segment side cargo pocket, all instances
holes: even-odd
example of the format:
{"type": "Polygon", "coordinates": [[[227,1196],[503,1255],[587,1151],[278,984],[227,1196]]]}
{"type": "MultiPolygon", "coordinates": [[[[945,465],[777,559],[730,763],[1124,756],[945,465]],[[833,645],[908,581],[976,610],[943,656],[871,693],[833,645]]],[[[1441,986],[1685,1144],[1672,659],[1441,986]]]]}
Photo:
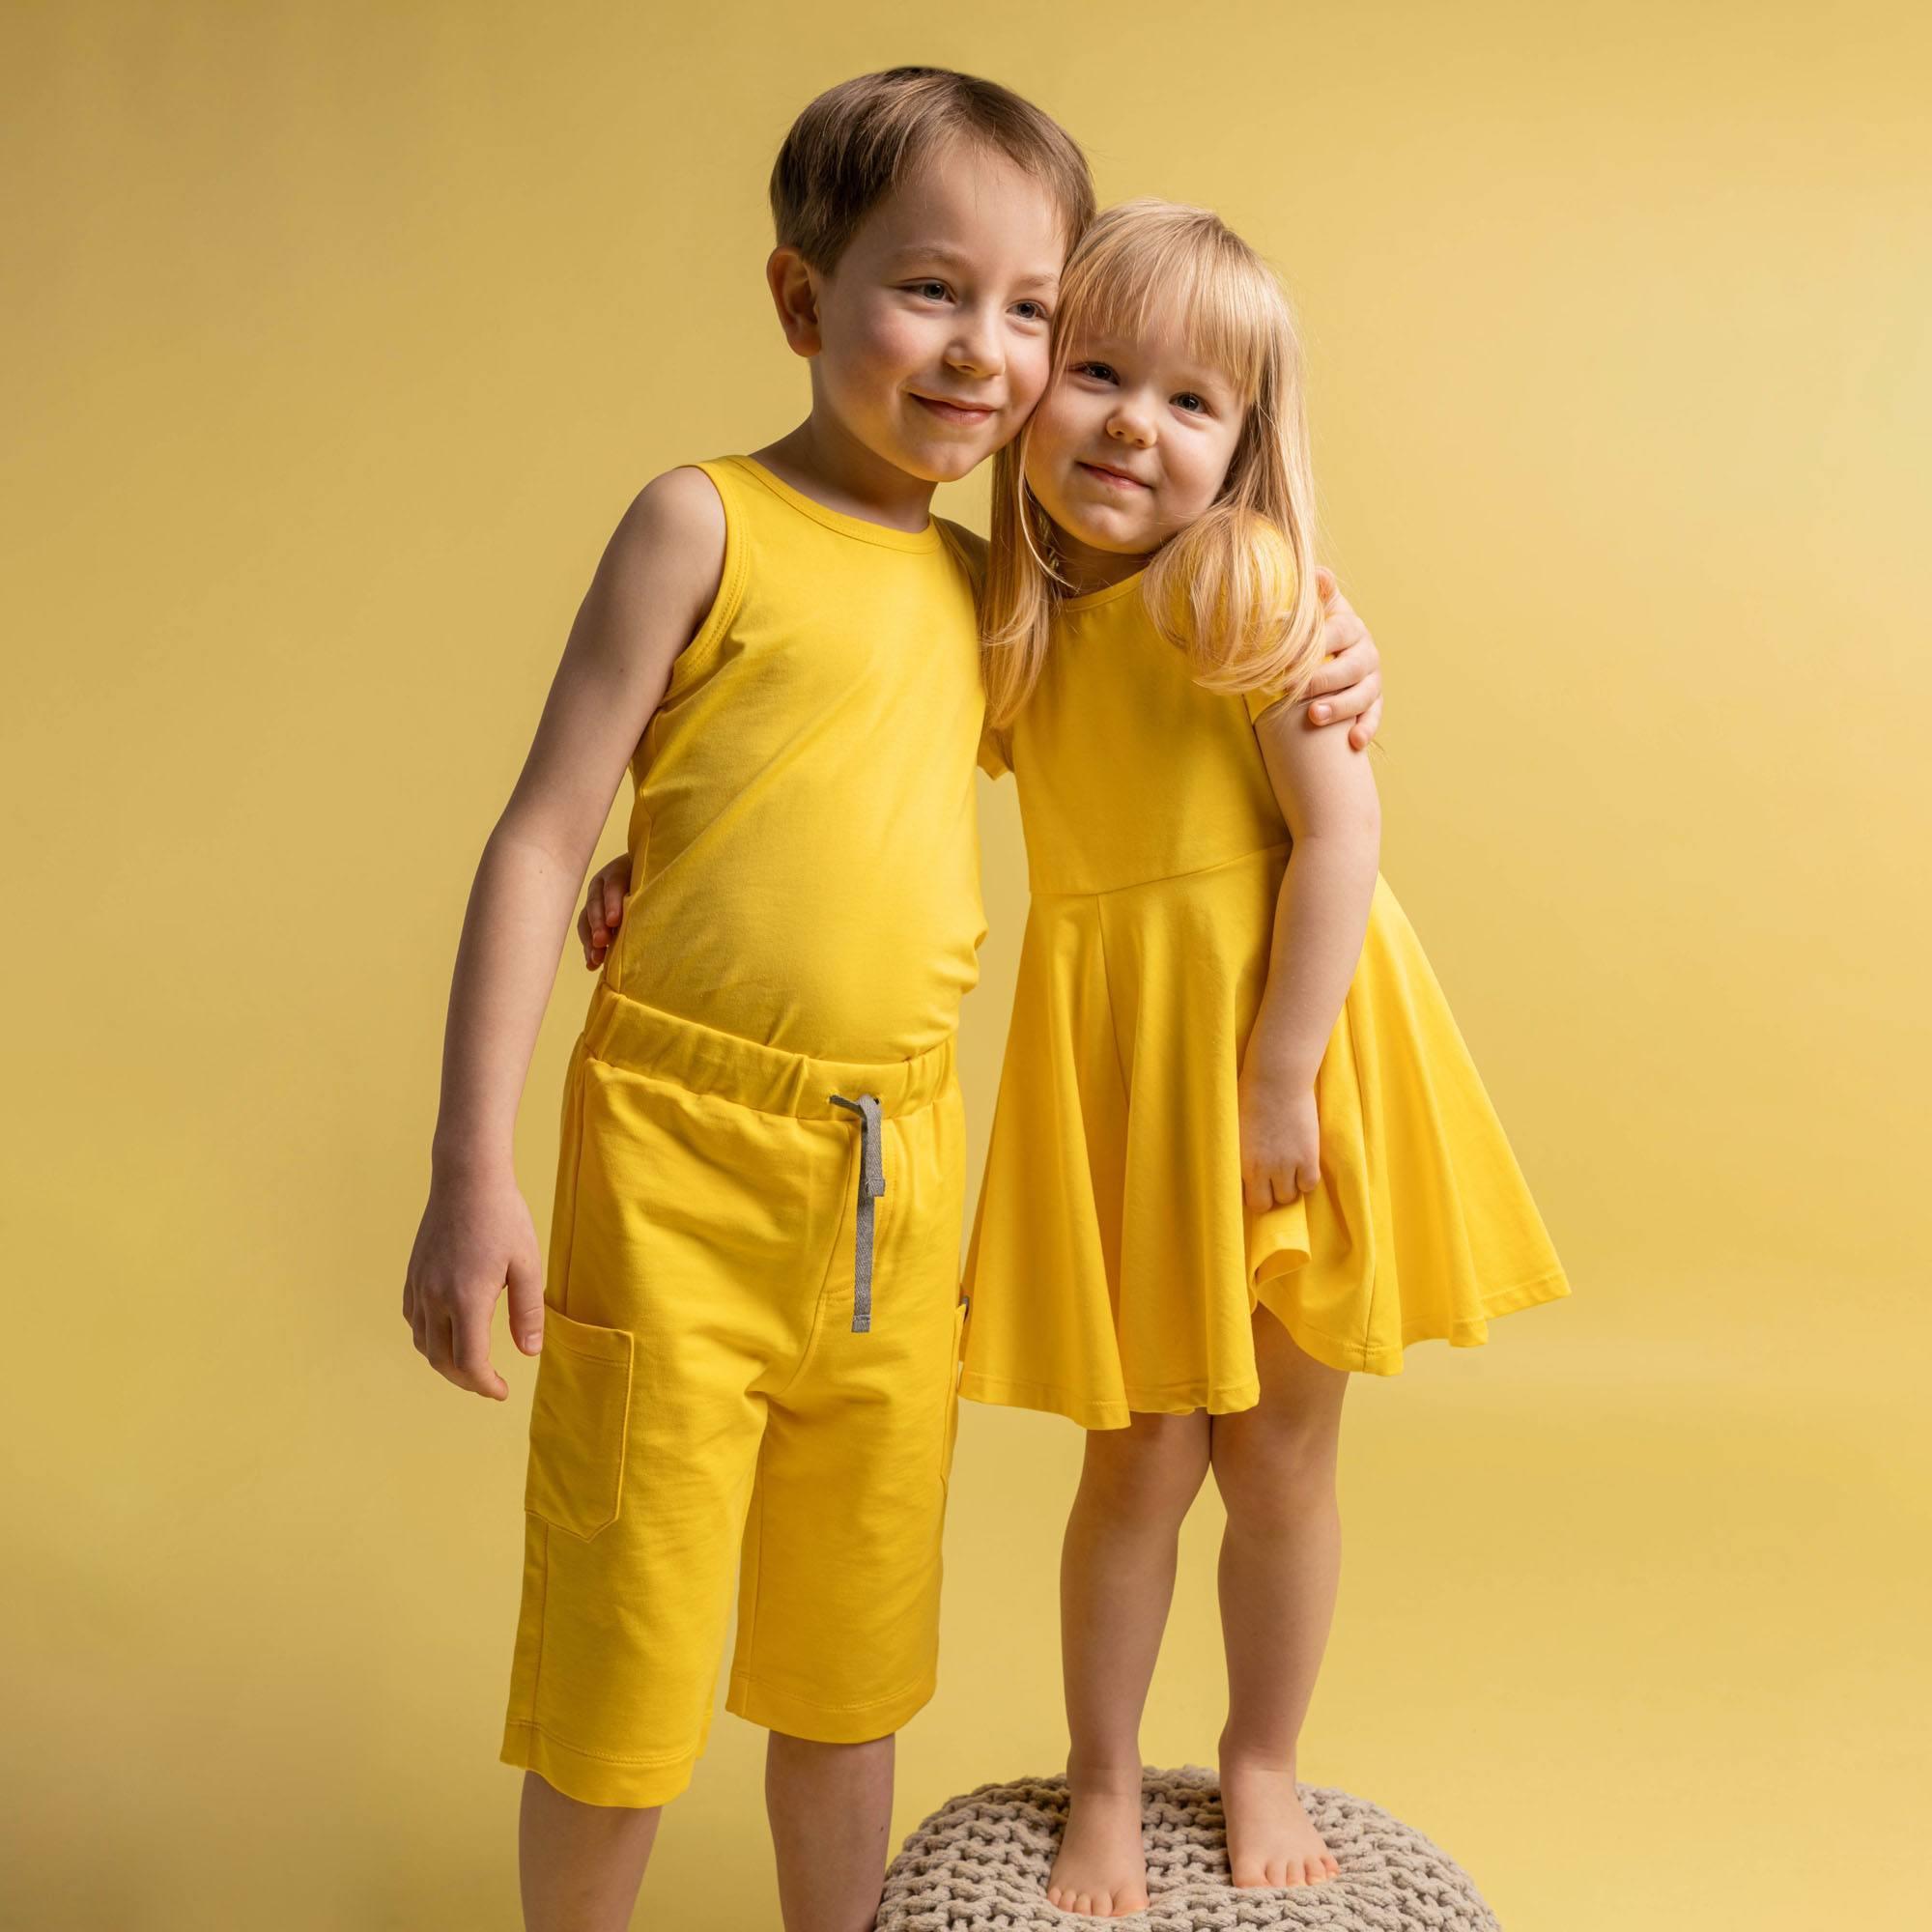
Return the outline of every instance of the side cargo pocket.
{"type": "Polygon", "coordinates": [[[630,1332],[582,1322],[548,1306],[532,1406],[525,1512],[584,1541],[615,1521],[621,1507],[634,1360],[634,1338],[630,1332]]]}

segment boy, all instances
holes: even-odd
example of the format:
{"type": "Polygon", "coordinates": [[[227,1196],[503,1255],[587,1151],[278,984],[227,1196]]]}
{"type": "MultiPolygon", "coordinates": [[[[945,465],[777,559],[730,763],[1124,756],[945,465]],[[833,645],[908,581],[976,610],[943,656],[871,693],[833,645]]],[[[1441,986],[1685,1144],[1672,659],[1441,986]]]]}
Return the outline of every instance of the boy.
{"type": "MultiPolygon", "coordinates": [[[[665,1803],[684,1787],[704,1743],[739,1544],[738,1637],[726,1706],[769,1729],[767,1795],[787,1932],[860,1932],[873,1921],[886,1859],[895,1732],[932,1692],[941,1530],[954,1414],[963,1146],[951,1037],[981,936],[973,774],[981,723],[969,536],[928,514],[934,485],[962,476],[1014,435],[1043,389],[1059,265],[1094,205],[1084,157],[1050,118],[991,82],[905,68],[835,87],[799,117],[775,166],[769,287],[789,344],[811,361],[811,413],[759,452],[669,470],[645,487],[618,526],[574,626],[526,768],[479,867],[457,962],[429,1198],[403,1299],[418,1349],[457,1385],[503,1399],[487,1352],[490,1315],[506,1280],[518,1347],[542,1354],[531,1418],[524,1597],[502,1756],[526,1769],[521,1841],[526,1923],[538,1932],[625,1927],[665,1803]],[[635,778],[629,910],[570,1060],[547,1286],[508,1158],[515,1108],[579,881],[626,766],[635,778]]],[[[1374,655],[1368,645],[1329,668],[1346,684],[1374,655]]]]}

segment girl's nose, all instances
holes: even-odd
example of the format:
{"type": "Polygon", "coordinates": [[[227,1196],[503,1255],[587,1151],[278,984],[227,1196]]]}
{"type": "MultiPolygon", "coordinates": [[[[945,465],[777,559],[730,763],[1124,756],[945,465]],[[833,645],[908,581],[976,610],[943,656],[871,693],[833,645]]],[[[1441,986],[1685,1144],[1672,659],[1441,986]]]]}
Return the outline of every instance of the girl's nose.
{"type": "Polygon", "coordinates": [[[1151,444],[1154,439],[1151,421],[1139,412],[1122,408],[1115,411],[1109,420],[1108,431],[1116,440],[1141,446],[1151,444]]]}

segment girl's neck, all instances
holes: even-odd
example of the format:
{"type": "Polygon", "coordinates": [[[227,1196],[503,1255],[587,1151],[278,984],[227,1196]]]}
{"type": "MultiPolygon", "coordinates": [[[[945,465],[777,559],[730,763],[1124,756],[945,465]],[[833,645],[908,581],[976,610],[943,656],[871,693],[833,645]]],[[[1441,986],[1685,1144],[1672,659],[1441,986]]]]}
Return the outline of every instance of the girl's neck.
{"type": "Polygon", "coordinates": [[[1067,595],[1082,595],[1115,585],[1148,566],[1150,554],[1101,551],[1084,543],[1053,525],[1052,540],[1060,561],[1060,573],[1068,582],[1067,595]]]}

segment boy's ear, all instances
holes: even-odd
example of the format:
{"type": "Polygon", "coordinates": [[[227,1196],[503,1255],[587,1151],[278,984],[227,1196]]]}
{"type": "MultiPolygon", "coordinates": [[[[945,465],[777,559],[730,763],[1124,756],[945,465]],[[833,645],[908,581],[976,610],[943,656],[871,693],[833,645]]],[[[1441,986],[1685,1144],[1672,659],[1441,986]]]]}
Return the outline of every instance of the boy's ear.
{"type": "Polygon", "coordinates": [[[805,357],[815,355],[823,346],[818,318],[818,299],[813,272],[798,250],[787,243],[775,248],[767,259],[766,277],[781,325],[793,353],[805,357]]]}

